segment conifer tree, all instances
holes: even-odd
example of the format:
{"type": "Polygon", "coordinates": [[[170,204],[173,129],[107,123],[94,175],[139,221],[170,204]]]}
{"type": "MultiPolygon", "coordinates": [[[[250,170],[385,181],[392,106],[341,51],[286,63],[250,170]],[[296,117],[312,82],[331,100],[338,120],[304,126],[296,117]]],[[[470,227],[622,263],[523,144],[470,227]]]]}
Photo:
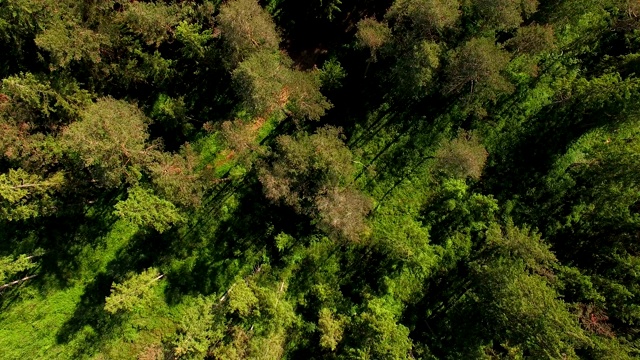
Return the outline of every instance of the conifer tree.
{"type": "Polygon", "coordinates": [[[160,233],[164,232],[169,229],[172,225],[183,222],[185,220],[172,203],[166,200],[159,198],[150,191],[137,186],[129,189],[127,199],[116,204],[114,214],[138,226],[145,228],[153,228],[160,233]]]}
{"type": "Polygon", "coordinates": [[[510,93],[514,90],[513,86],[503,74],[506,67],[510,60],[509,54],[497,47],[491,38],[473,38],[454,51],[445,72],[446,78],[443,89],[445,94],[449,95],[453,94],[460,95],[463,100],[463,105],[470,109],[474,110],[480,114],[484,114],[483,104],[489,101],[495,101],[500,95],[510,93]]]}
{"type": "Polygon", "coordinates": [[[48,178],[44,179],[37,175],[30,174],[21,169],[9,169],[8,173],[0,174],[0,219],[12,221],[23,220],[40,216],[46,216],[56,211],[54,194],[64,185],[64,176],[62,172],[56,173],[48,178]]]}
{"type": "Polygon", "coordinates": [[[112,283],[111,294],[105,300],[104,310],[111,314],[118,314],[116,313],[131,311],[141,306],[145,306],[154,291],[154,287],[157,283],[164,275],[160,274],[155,268],[149,268],[138,274],[130,274],[120,283],[112,283]]]}
{"type": "Polygon", "coordinates": [[[83,111],[81,119],[71,124],[63,131],[62,142],[71,153],[76,154],[82,162],[94,175],[97,181],[105,186],[117,186],[124,181],[134,182],[137,176],[135,169],[148,162],[154,154],[154,146],[148,143],[148,137],[147,128],[149,121],[136,106],[110,98],[102,98],[83,111]]]}

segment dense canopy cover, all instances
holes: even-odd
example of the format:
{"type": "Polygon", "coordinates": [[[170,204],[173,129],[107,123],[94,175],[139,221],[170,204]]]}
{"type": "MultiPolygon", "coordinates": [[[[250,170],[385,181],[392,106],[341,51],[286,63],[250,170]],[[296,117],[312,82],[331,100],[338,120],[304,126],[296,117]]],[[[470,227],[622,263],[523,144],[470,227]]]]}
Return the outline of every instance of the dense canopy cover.
{"type": "Polygon", "coordinates": [[[636,0],[181,0],[145,1],[0,0],[0,359],[603,359],[640,358],[640,3],[636,0]]]}

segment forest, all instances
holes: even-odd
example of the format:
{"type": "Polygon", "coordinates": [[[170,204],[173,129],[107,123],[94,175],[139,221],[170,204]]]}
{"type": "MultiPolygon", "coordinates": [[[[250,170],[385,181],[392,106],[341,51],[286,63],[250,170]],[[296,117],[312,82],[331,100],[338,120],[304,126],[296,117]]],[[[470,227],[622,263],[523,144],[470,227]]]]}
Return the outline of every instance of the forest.
{"type": "Polygon", "coordinates": [[[425,359],[554,359],[621,360],[640,357],[640,0],[0,0],[0,359],[126,359],[149,360],[198,359],[425,359]]]}

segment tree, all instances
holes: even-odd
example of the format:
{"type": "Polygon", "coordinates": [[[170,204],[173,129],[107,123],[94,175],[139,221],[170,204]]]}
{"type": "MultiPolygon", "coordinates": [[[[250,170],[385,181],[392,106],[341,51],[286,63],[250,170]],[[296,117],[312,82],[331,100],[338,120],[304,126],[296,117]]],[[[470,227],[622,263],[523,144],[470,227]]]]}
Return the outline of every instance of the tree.
{"type": "Polygon", "coordinates": [[[437,150],[435,156],[437,169],[451,176],[463,179],[469,177],[476,180],[480,178],[488,156],[487,152],[476,135],[464,131],[460,131],[457,137],[447,142],[437,150]]]}
{"type": "Polygon", "coordinates": [[[261,51],[253,54],[239,64],[237,68],[233,71],[233,78],[236,85],[237,92],[243,99],[244,106],[254,115],[262,116],[266,116],[273,111],[277,110],[286,104],[289,98],[288,90],[285,88],[288,78],[289,69],[282,54],[270,51],[261,51]]]}
{"type": "Polygon", "coordinates": [[[433,37],[444,30],[453,27],[456,23],[460,15],[458,0],[449,1],[443,0],[396,0],[388,10],[384,17],[392,23],[393,30],[400,36],[408,36],[417,37],[421,39],[433,37]]]}
{"type": "Polygon", "coordinates": [[[154,287],[157,283],[164,275],[160,274],[155,268],[149,268],[138,274],[130,274],[120,283],[113,283],[111,289],[111,294],[105,300],[104,310],[111,314],[118,314],[116,313],[131,311],[146,304],[152,295],[154,287]]]}
{"type": "Polygon", "coordinates": [[[56,202],[52,195],[56,193],[64,184],[64,176],[62,172],[56,173],[48,178],[44,179],[40,176],[28,173],[21,169],[9,169],[8,173],[0,174],[0,219],[12,221],[23,220],[46,215],[55,212],[56,208],[56,202]]]}
{"type": "Polygon", "coordinates": [[[138,180],[135,168],[149,161],[154,153],[154,146],[148,143],[147,125],[149,121],[136,106],[110,98],[102,98],[88,107],[83,113],[80,120],[71,124],[64,129],[61,140],[70,153],[76,154],[102,185],[109,187],[117,186],[123,181],[132,182],[138,180]]]}
{"type": "Polygon", "coordinates": [[[63,78],[51,79],[31,73],[22,73],[18,75],[8,77],[2,80],[2,101],[0,101],[0,117],[5,123],[17,125],[21,127],[28,127],[29,133],[40,132],[46,134],[56,133],[60,130],[60,126],[74,121],[78,118],[85,107],[91,104],[91,96],[88,91],[82,89],[79,83],[73,79],[63,78]]]}
{"type": "Polygon", "coordinates": [[[358,242],[361,237],[368,231],[368,227],[365,221],[366,217],[372,209],[373,205],[371,201],[367,196],[352,188],[331,188],[317,195],[315,200],[319,221],[319,227],[336,238],[343,238],[353,242],[358,242]]]}
{"type": "Polygon", "coordinates": [[[272,163],[263,165],[259,173],[260,179],[264,187],[265,196],[274,201],[282,201],[289,205],[298,208],[315,197],[317,189],[333,185],[346,185],[355,172],[352,162],[352,154],[340,139],[341,130],[336,128],[327,126],[318,130],[314,135],[302,134],[295,137],[285,135],[278,137],[272,163]]]}
{"type": "Polygon", "coordinates": [[[440,57],[442,53],[442,46],[436,43],[427,41],[421,41],[413,46],[399,58],[391,70],[392,81],[397,85],[397,96],[410,98],[419,99],[427,95],[436,86],[437,72],[440,68],[441,62],[440,57]]]}
{"type": "Polygon", "coordinates": [[[341,319],[335,317],[330,309],[326,308],[322,308],[319,313],[318,326],[321,334],[320,343],[321,347],[334,351],[342,339],[343,335],[343,329],[344,325],[341,319]]]}
{"type": "Polygon", "coordinates": [[[537,11],[538,0],[474,0],[474,5],[476,10],[489,26],[498,30],[509,30],[517,28],[523,21],[522,14],[528,17],[537,11]]]}
{"type": "Polygon", "coordinates": [[[303,134],[297,137],[281,136],[277,139],[277,150],[272,155],[271,164],[263,163],[259,165],[258,175],[266,197],[274,202],[282,202],[294,208],[297,212],[317,218],[320,228],[335,237],[352,241],[356,241],[368,230],[364,219],[372,208],[371,200],[351,187],[350,183],[355,173],[355,169],[352,164],[352,154],[340,139],[340,129],[325,126],[312,135],[303,134]]]}
{"type": "MultiPolygon", "coordinates": [[[[635,298],[639,292],[634,285],[638,278],[635,264],[639,261],[637,236],[640,223],[638,216],[639,187],[635,177],[639,167],[635,158],[640,148],[640,129],[633,115],[629,120],[615,126],[596,129],[585,134],[573,144],[557,161],[544,180],[545,190],[540,196],[541,202],[535,213],[546,226],[549,238],[565,262],[571,264],[571,268],[564,272],[566,288],[565,293],[576,303],[588,304],[592,303],[606,310],[611,322],[617,325],[618,336],[623,339],[640,317],[640,312],[633,310],[639,306],[635,298]]],[[[605,97],[609,100],[614,92],[609,90],[605,97]]],[[[595,97],[606,94],[589,94],[595,97]]]]}
{"type": "Polygon", "coordinates": [[[280,39],[275,26],[270,16],[265,10],[261,8],[257,0],[231,0],[221,6],[219,15],[217,17],[218,28],[223,38],[227,44],[231,52],[231,57],[234,64],[245,59],[253,53],[263,50],[266,52],[277,52],[280,39]]]}
{"type": "Polygon", "coordinates": [[[215,305],[211,299],[199,296],[194,301],[195,303],[185,309],[181,315],[178,323],[176,336],[172,343],[174,355],[179,358],[203,358],[207,353],[212,343],[220,340],[223,335],[221,331],[216,331],[215,326],[215,320],[217,320],[212,310],[215,305]]]}
{"type": "Polygon", "coordinates": [[[554,29],[549,25],[543,25],[534,24],[518,28],[515,36],[507,41],[505,45],[509,48],[518,53],[532,54],[533,55],[545,51],[549,51],[554,49],[554,29]]]}
{"type": "Polygon", "coordinates": [[[476,288],[483,304],[483,308],[495,329],[494,336],[500,336],[499,343],[505,343],[535,357],[575,357],[574,349],[587,343],[587,339],[578,324],[576,316],[570,313],[567,307],[549,283],[552,276],[551,266],[557,261],[547,245],[542,242],[539,235],[531,231],[526,227],[520,229],[508,220],[504,230],[495,224],[488,229],[486,235],[488,250],[492,255],[486,260],[473,264],[473,271],[482,281],[476,282],[476,288]]]}
{"type": "Polygon", "coordinates": [[[55,66],[64,68],[68,66],[71,61],[79,61],[83,60],[97,63],[101,61],[100,51],[104,46],[108,44],[108,40],[103,34],[97,33],[92,30],[85,28],[71,19],[65,20],[60,19],[52,22],[45,31],[37,36],[35,41],[38,46],[51,54],[55,66]]]}
{"type": "Polygon", "coordinates": [[[179,224],[185,220],[172,203],[156,196],[149,190],[137,186],[129,189],[127,199],[116,204],[114,214],[140,227],[147,228],[153,228],[160,233],[162,233],[169,229],[175,224],[179,224]]]}
{"type": "Polygon", "coordinates": [[[322,84],[322,88],[330,90],[340,88],[342,85],[342,81],[347,75],[345,70],[340,63],[334,56],[326,61],[324,63],[319,73],[319,77],[322,84]]]}
{"type": "Polygon", "coordinates": [[[317,72],[305,72],[291,69],[291,60],[281,54],[268,51],[261,51],[249,56],[246,60],[241,62],[233,72],[233,77],[237,91],[243,99],[244,105],[253,115],[267,117],[274,111],[284,109],[294,117],[298,119],[307,118],[313,120],[318,120],[332,106],[320,92],[321,83],[317,72]]]}
{"type": "Polygon", "coordinates": [[[388,26],[384,23],[379,22],[373,18],[366,18],[358,22],[356,37],[361,47],[370,49],[371,53],[371,59],[375,62],[378,50],[390,40],[391,32],[388,26]]]}
{"type": "Polygon", "coordinates": [[[152,45],[157,47],[162,43],[168,41],[173,35],[173,29],[178,23],[180,16],[179,12],[180,10],[177,4],[159,4],[151,2],[132,2],[123,6],[123,11],[118,13],[115,17],[115,22],[123,25],[131,32],[138,36],[148,45],[152,45]]]}
{"type": "Polygon", "coordinates": [[[398,360],[408,358],[412,347],[412,342],[409,336],[409,329],[397,322],[397,312],[398,308],[393,306],[387,299],[379,298],[374,298],[367,302],[365,307],[356,320],[356,325],[355,332],[351,335],[359,346],[349,349],[350,356],[361,358],[368,358],[398,360]]]}
{"type": "Polygon", "coordinates": [[[491,38],[473,38],[455,50],[445,71],[446,79],[443,89],[445,94],[461,94],[467,107],[474,109],[480,113],[485,113],[481,107],[484,102],[496,100],[499,95],[510,93],[514,91],[514,87],[502,74],[510,60],[509,54],[505,51],[498,48],[491,38]]]}
{"type": "Polygon", "coordinates": [[[33,258],[43,254],[41,250],[37,250],[33,255],[29,256],[22,254],[17,257],[9,256],[0,257],[0,291],[28,280],[37,276],[35,275],[28,275],[13,281],[7,282],[16,277],[14,276],[37,267],[37,263],[33,261],[33,258]]]}
{"type": "Polygon", "coordinates": [[[190,145],[186,144],[178,154],[169,154],[165,152],[157,154],[156,159],[151,163],[147,167],[151,175],[153,184],[158,194],[176,204],[181,206],[195,208],[201,204],[203,195],[207,187],[206,182],[206,173],[197,169],[198,163],[198,155],[190,145]]]}
{"type": "Polygon", "coordinates": [[[320,73],[317,71],[301,71],[293,70],[289,72],[287,84],[284,90],[288,96],[288,101],[285,107],[286,111],[290,113],[293,118],[300,119],[318,120],[333,106],[320,91],[321,84],[320,73]]]}
{"type": "Polygon", "coordinates": [[[231,313],[236,313],[242,317],[248,317],[253,311],[258,304],[259,300],[255,295],[253,289],[251,289],[245,281],[241,280],[233,284],[228,293],[228,297],[227,304],[231,313]]]}

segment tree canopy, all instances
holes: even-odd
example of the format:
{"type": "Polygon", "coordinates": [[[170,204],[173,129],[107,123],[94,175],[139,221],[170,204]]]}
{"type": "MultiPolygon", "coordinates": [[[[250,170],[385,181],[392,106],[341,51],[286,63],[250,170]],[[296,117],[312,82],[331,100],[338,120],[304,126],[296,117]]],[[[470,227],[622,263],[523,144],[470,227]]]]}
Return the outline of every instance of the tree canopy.
{"type": "Polygon", "coordinates": [[[384,0],[189,0],[139,1],[0,0],[0,359],[17,359],[334,359],[575,359],[640,359],[640,3],[636,0],[384,0]]]}

